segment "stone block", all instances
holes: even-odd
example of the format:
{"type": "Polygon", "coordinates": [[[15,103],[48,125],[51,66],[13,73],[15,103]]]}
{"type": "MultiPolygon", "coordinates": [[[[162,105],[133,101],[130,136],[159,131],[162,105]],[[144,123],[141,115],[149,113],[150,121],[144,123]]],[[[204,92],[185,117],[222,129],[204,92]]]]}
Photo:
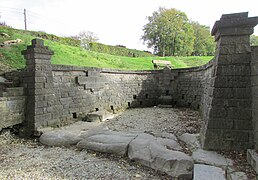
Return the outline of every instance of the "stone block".
{"type": "Polygon", "coordinates": [[[234,121],[230,119],[228,119],[225,117],[223,118],[217,118],[219,119],[214,118],[209,120],[207,128],[208,127],[210,129],[233,129],[234,125],[234,121]]]}
{"type": "Polygon", "coordinates": [[[234,141],[239,143],[240,142],[249,142],[250,133],[249,131],[233,130],[222,130],[222,135],[221,137],[226,141],[234,141]]]}
{"type": "Polygon", "coordinates": [[[245,64],[249,65],[251,60],[251,54],[249,53],[244,53],[242,54],[233,54],[232,57],[232,64],[245,64]]]}
{"type": "Polygon", "coordinates": [[[224,45],[219,47],[219,51],[221,55],[228,55],[236,53],[235,52],[235,45],[224,45]]]}
{"type": "Polygon", "coordinates": [[[236,44],[236,48],[235,53],[237,54],[250,53],[251,51],[250,43],[249,42],[245,44],[236,44]]]}
{"type": "Polygon", "coordinates": [[[223,118],[227,117],[228,112],[227,111],[225,108],[219,107],[213,107],[215,108],[211,108],[210,113],[210,118],[223,118]]]}
{"type": "Polygon", "coordinates": [[[216,98],[229,99],[234,97],[234,90],[230,88],[215,88],[213,91],[213,98],[216,98]]]}
{"type": "Polygon", "coordinates": [[[234,94],[236,99],[250,99],[251,102],[251,96],[252,92],[250,87],[249,89],[248,87],[246,88],[238,88],[234,89],[234,94]]]}
{"type": "Polygon", "coordinates": [[[249,164],[250,164],[257,174],[258,174],[258,156],[257,152],[253,149],[248,149],[247,152],[247,160],[249,164]]]}
{"type": "Polygon", "coordinates": [[[228,110],[228,114],[227,118],[241,120],[251,120],[252,116],[252,112],[251,109],[246,109],[243,107],[241,108],[229,108],[228,110]]]}
{"type": "Polygon", "coordinates": [[[233,162],[227,159],[223,156],[219,154],[214,151],[208,151],[200,149],[197,149],[199,150],[193,152],[192,156],[194,160],[194,162],[200,164],[198,163],[205,164],[219,167],[223,167],[224,168],[228,166],[233,166],[233,162]]]}
{"type": "Polygon", "coordinates": [[[200,164],[195,164],[194,167],[194,175],[193,180],[208,180],[206,179],[213,180],[226,180],[226,174],[224,169],[217,167],[208,165],[200,164]]]}

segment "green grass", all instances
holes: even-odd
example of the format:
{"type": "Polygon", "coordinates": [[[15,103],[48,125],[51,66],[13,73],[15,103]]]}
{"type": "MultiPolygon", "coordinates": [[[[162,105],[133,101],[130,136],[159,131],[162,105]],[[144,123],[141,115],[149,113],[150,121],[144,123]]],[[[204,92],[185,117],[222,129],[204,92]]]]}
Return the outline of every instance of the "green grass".
{"type": "MultiPolygon", "coordinates": [[[[205,64],[212,59],[212,56],[203,56],[199,57],[195,56],[183,57],[133,57],[117,56],[89,51],[84,50],[80,47],[70,46],[56,41],[44,40],[46,46],[48,46],[55,53],[52,58],[52,63],[55,64],[82,66],[92,67],[107,68],[123,69],[130,70],[149,70],[153,69],[152,60],[154,59],[171,61],[172,65],[176,68],[182,68],[198,66],[205,64]]],[[[4,32],[11,36],[10,38],[0,38],[0,43],[6,40],[19,38],[23,40],[22,44],[15,45],[9,46],[11,47],[0,48],[0,62],[11,67],[11,68],[18,69],[25,67],[25,61],[22,55],[21,56],[21,51],[26,49],[26,46],[31,44],[31,40],[35,37],[32,32],[8,28],[0,26],[0,33],[4,32]]]]}

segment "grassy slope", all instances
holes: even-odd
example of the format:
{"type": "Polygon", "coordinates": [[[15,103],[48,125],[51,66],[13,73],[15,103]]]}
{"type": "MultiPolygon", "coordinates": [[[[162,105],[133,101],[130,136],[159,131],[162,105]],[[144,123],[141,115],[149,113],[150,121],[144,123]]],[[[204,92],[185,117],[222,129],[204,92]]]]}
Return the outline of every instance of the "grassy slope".
{"type": "MultiPolygon", "coordinates": [[[[206,63],[213,58],[211,56],[205,57],[143,57],[135,58],[120,56],[116,56],[89,51],[82,50],[82,49],[77,47],[61,44],[58,42],[51,41],[49,40],[45,40],[45,45],[55,52],[54,56],[52,58],[52,63],[54,64],[75,65],[80,66],[97,67],[110,68],[123,69],[142,70],[146,70],[153,69],[153,66],[151,62],[154,59],[167,60],[171,61],[175,68],[181,68],[197,66],[202,65],[206,63]]],[[[18,38],[23,40],[23,43],[9,47],[4,48],[0,48],[0,62],[10,66],[16,69],[23,68],[25,65],[25,61],[23,57],[20,52],[25,49],[28,44],[29,46],[33,37],[30,32],[26,32],[21,30],[11,29],[4,27],[0,27],[0,33],[4,32],[11,36],[11,38],[0,38],[0,43],[5,40],[18,38]]]]}

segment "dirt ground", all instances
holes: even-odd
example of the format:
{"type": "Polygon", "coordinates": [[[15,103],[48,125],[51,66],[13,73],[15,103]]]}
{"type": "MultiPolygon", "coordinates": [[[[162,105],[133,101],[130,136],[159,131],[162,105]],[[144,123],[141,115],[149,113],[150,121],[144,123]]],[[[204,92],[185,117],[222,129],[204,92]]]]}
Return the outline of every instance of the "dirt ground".
{"type": "MultiPolygon", "coordinates": [[[[148,180],[171,179],[170,177],[149,168],[144,167],[123,157],[124,158],[111,155],[84,150],[79,150],[73,147],[48,147],[40,144],[37,139],[21,139],[12,134],[9,130],[3,130],[0,134],[0,179],[72,179],[99,179],[119,179],[123,180],[140,179],[148,180]]],[[[202,121],[197,111],[186,109],[177,109],[152,107],[154,108],[142,108],[130,109],[113,119],[102,123],[110,129],[119,131],[162,132],[174,133],[177,136],[185,132],[194,133],[199,133],[202,123],[202,121]]],[[[246,164],[240,164],[240,167],[244,166],[251,168],[246,164]]],[[[254,172],[248,168],[249,174],[254,172]]],[[[251,174],[249,177],[252,178],[251,174]]]]}

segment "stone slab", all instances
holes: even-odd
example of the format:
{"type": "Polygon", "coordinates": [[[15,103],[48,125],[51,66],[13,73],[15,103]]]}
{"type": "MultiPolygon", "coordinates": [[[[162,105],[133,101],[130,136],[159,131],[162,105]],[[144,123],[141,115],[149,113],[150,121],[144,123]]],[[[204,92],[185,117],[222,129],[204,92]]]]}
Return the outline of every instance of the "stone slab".
{"type": "Polygon", "coordinates": [[[138,135],[136,134],[129,133],[110,131],[104,131],[102,132],[89,134],[85,136],[84,134],[84,138],[77,145],[77,147],[95,151],[100,152],[117,154],[118,155],[125,156],[127,153],[128,146],[131,141],[138,135]]]}
{"type": "Polygon", "coordinates": [[[198,164],[194,164],[194,176],[193,180],[226,180],[226,175],[225,170],[224,170],[221,168],[208,165],[198,164]]]}
{"type": "Polygon", "coordinates": [[[166,173],[174,178],[185,179],[192,179],[193,161],[191,157],[182,152],[170,150],[160,143],[154,136],[144,133],[142,133],[135,138],[129,145],[128,152],[128,156],[131,160],[135,160],[141,164],[166,173]]]}
{"type": "Polygon", "coordinates": [[[199,139],[199,134],[193,134],[186,133],[182,134],[182,135],[178,137],[178,139],[184,142],[185,144],[186,142],[187,147],[192,151],[202,148],[201,147],[199,139]]]}
{"type": "Polygon", "coordinates": [[[79,121],[75,123],[68,126],[57,129],[50,129],[52,128],[42,129],[39,131],[43,133],[38,140],[43,144],[51,146],[68,146],[77,144],[79,141],[83,139],[83,135],[90,130],[96,132],[98,132],[100,128],[103,132],[104,127],[98,125],[100,124],[96,123],[92,123],[79,121]]]}
{"type": "Polygon", "coordinates": [[[257,174],[258,174],[258,153],[255,153],[257,152],[253,149],[248,149],[247,152],[247,160],[249,164],[250,164],[257,174]]]}
{"type": "Polygon", "coordinates": [[[213,151],[208,151],[200,149],[194,151],[192,155],[193,158],[195,163],[205,164],[210,165],[221,167],[233,166],[233,162],[231,160],[227,159],[223,156],[213,151]]]}

